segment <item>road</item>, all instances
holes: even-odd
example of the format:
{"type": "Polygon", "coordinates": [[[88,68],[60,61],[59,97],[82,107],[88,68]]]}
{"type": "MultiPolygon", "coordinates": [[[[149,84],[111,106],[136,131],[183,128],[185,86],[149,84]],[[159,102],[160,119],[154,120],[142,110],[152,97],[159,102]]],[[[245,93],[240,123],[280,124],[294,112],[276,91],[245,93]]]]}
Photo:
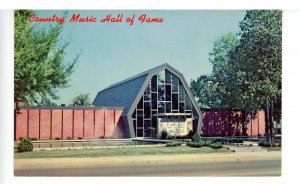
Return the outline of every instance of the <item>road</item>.
{"type": "Polygon", "coordinates": [[[15,160],[15,176],[281,176],[281,152],[276,153],[242,153],[222,154],[192,155],[176,155],[160,156],[156,155],[152,156],[121,157],[101,158],[78,158],[74,159],[70,158],[64,159],[29,159],[25,160],[21,159],[15,160]],[[42,163],[50,163],[47,165],[42,163]]]}
{"type": "Polygon", "coordinates": [[[192,164],[191,163],[185,164],[175,164],[153,165],[139,165],[117,166],[102,166],[92,167],[70,168],[63,168],[31,169],[21,169],[15,170],[15,176],[281,176],[281,162],[278,160],[267,160],[267,161],[227,162],[208,163],[200,164],[196,163],[192,164]]]}

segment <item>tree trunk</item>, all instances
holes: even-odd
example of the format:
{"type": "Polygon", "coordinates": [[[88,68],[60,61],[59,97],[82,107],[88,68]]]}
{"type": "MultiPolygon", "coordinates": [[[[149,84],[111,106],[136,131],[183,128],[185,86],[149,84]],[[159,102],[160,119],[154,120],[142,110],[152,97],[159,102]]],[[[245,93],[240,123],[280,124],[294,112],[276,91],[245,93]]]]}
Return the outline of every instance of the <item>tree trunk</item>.
{"type": "Polygon", "coordinates": [[[265,118],[266,122],[265,121],[266,125],[266,136],[267,142],[271,142],[270,133],[270,123],[269,108],[269,102],[270,101],[266,100],[265,114],[265,118]]]}
{"type": "Polygon", "coordinates": [[[247,136],[247,121],[246,123],[247,112],[244,110],[242,110],[242,132],[243,136],[247,136]]]}
{"type": "Polygon", "coordinates": [[[272,100],[270,103],[270,114],[269,112],[270,119],[269,117],[270,125],[270,139],[273,144],[274,140],[274,128],[273,130],[274,126],[274,105],[272,100]]]}

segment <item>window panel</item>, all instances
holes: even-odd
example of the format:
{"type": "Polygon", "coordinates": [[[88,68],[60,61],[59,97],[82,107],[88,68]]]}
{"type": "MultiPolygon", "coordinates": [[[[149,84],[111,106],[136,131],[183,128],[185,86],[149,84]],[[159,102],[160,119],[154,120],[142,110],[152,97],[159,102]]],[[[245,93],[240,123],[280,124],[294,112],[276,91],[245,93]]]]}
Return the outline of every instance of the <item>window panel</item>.
{"type": "Polygon", "coordinates": [[[137,137],[143,137],[143,129],[137,129],[137,137]]]}
{"type": "Polygon", "coordinates": [[[191,100],[190,99],[185,92],[185,100],[186,106],[186,110],[191,110],[192,106],[191,100]]]}
{"type": "Polygon", "coordinates": [[[135,133],[136,131],[136,120],[133,120],[134,130],[135,133]]]}
{"type": "Polygon", "coordinates": [[[158,84],[158,101],[164,101],[165,99],[165,94],[164,85],[162,84],[158,84]]]}
{"type": "Polygon", "coordinates": [[[143,109],[143,98],[141,98],[137,106],[137,109],[143,109]]]}
{"type": "Polygon", "coordinates": [[[172,94],[172,110],[178,110],[178,94],[172,94]]]}
{"type": "Polygon", "coordinates": [[[153,128],[157,128],[157,117],[156,116],[152,116],[152,126],[153,128]]]}
{"type": "Polygon", "coordinates": [[[165,86],[166,88],[166,101],[171,101],[171,85],[167,85],[165,86]]]}
{"type": "Polygon", "coordinates": [[[137,119],[137,128],[139,128],[143,127],[143,116],[138,116],[137,119]]]}
{"type": "Polygon", "coordinates": [[[150,85],[149,83],[145,91],[144,96],[144,101],[150,101],[151,97],[151,92],[150,85]]]}
{"type": "Polygon", "coordinates": [[[171,73],[167,70],[165,70],[165,83],[171,84],[171,73]]]}
{"type": "Polygon", "coordinates": [[[152,92],[157,92],[157,76],[156,75],[152,77],[151,82],[151,86],[152,92]]]}
{"type": "Polygon", "coordinates": [[[157,77],[157,82],[160,83],[164,83],[165,81],[165,70],[163,70],[160,72],[159,73],[157,77]]]}
{"type": "Polygon", "coordinates": [[[145,120],[144,123],[144,135],[145,137],[149,137],[152,135],[150,134],[151,132],[149,128],[150,126],[151,128],[151,121],[149,120],[145,120]]]}
{"type": "Polygon", "coordinates": [[[171,102],[166,102],[166,113],[171,113],[171,102]]]}
{"type": "Polygon", "coordinates": [[[184,101],[184,95],[185,91],[183,85],[179,85],[179,101],[184,101]]]}
{"type": "Polygon", "coordinates": [[[150,108],[151,110],[150,104],[151,106],[150,102],[145,102],[144,105],[144,114],[145,118],[150,118],[150,108]]]}
{"type": "Polygon", "coordinates": [[[185,111],[184,103],[180,102],[179,105],[179,111],[180,113],[184,113],[185,111]]]}
{"type": "Polygon", "coordinates": [[[151,100],[152,98],[152,109],[157,109],[157,93],[152,93],[151,100]]]}
{"type": "Polygon", "coordinates": [[[165,106],[164,102],[159,102],[158,105],[158,113],[165,113],[165,107],[164,104],[165,106]]]}
{"type": "Polygon", "coordinates": [[[143,110],[137,110],[137,116],[144,116],[144,114],[143,110]]]}
{"type": "Polygon", "coordinates": [[[178,92],[179,81],[178,77],[177,77],[174,75],[172,75],[172,91],[174,92],[178,92]]]}

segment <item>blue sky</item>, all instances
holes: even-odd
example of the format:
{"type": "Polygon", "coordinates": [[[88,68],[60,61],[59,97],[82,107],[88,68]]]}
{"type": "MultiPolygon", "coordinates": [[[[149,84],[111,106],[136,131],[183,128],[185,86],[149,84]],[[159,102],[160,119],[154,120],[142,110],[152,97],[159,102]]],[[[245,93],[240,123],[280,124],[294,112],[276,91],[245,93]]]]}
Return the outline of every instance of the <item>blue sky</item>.
{"type": "MultiPolygon", "coordinates": [[[[185,77],[188,83],[192,80],[203,74],[209,74],[211,71],[211,66],[208,60],[209,54],[212,48],[213,41],[218,37],[230,32],[236,33],[240,30],[238,25],[245,15],[246,11],[210,11],[206,10],[168,11],[164,10],[158,11],[131,11],[121,10],[109,11],[96,10],[92,11],[68,11],[67,21],[71,17],[73,13],[80,13],[81,17],[92,16],[100,19],[105,18],[107,14],[112,14],[113,17],[123,13],[124,17],[122,23],[73,23],[67,22],[63,25],[62,40],[71,40],[65,56],[65,62],[72,61],[76,54],[82,51],[76,71],[71,75],[70,87],[57,90],[61,100],[54,101],[58,104],[64,103],[69,104],[74,96],[83,93],[90,93],[91,102],[98,92],[108,86],[149,69],[155,67],[164,63],[168,63],[182,73],[185,77]],[[130,17],[134,14],[136,15],[135,19],[144,12],[150,17],[161,17],[165,19],[163,23],[140,23],[136,20],[132,27],[124,21],[125,17],[130,17]]],[[[62,11],[44,11],[37,11],[38,16],[43,16],[62,15],[62,11]]],[[[42,27],[48,23],[40,23],[42,27]]]]}

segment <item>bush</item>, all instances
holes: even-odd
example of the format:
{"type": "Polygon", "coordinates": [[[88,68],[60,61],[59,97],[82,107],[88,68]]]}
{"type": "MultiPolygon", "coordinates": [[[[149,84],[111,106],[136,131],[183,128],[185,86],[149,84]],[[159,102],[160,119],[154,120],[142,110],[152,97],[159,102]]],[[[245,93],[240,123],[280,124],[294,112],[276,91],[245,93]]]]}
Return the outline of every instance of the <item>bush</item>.
{"type": "Polygon", "coordinates": [[[84,139],[82,137],[78,137],[78,140],[84,139]]]}
{"type": "Polygon", "coordinates": [[[74,138],[70,137],[67,137],[67,140],[72,140],[74,138]]]}
{"type": "Polygon", "coordinates": [[[211,145],[214,143],[211,141],[207,140],[204,142],[204,146],[211,147],[211,145]]]}
{"type": "Polygon", "coordinates": [[[266,141],[261,141],[257,144],[260,146],[267,147],[271,147],[272,145],[272,144],[266,141]]]}
{"type": "Polygon", "coordinates": [[[192,142],[199,142],[201,139],[200,135],[197,133],[195,133],[192,138],[192,142]]]}
{"type": "Polygon", "coordinates": [[[37,138],[27,138],[31,141],[37,141],[37,138]]]}
{"type": "Polygon", "coordinates": [[[192,138],[194,134],[195,133],[191,130],[190,130],[187,135],[186,138],[188,139],[192,139],[192,138]]]}
{"type": "Polygon", "coordinates": [[[169,142],[165,145],[168,147],[172,147],[181,146],[182,143],[179,141],[172,141],[170,142],[169,142]]]}
{"type": "Polygon", "coordinates": [[[215,149],[219,149],[223,147],[222,143],[218,142],[214,143],[213,142],[210,146],[210,147],[215,149]]]}
{"type": "Polygon", "coordinates": [[[188,143],[187,141],[187,146],[198,148],[202,147],[206,144],[205,143],[201,141],[197,142],[189,141],[188,143]]]}
{"type": "Polygon", "coordinates": [[[161,139],[167,139],[168,134],[166,130],[162,130],[161,135],[161,139]]]}
{"type": "Polygon", "coordinates": [[[177,136],[169,135],[168,134],[167,139],[172,140],[174,140],[176,137],[177,136]]]}
{"type": "Polygon", "coordinates": [[[18,152],[29,152],[33,150],[33,146],[30,140],[25,138],[24,138],[18,143],[17,150],[18,148],[18,152]]]}
{"type": "Polygon", "coordinates": [[[56,137],[55,140],[60,140],[60,138],[58,137],[56,137]]]}

